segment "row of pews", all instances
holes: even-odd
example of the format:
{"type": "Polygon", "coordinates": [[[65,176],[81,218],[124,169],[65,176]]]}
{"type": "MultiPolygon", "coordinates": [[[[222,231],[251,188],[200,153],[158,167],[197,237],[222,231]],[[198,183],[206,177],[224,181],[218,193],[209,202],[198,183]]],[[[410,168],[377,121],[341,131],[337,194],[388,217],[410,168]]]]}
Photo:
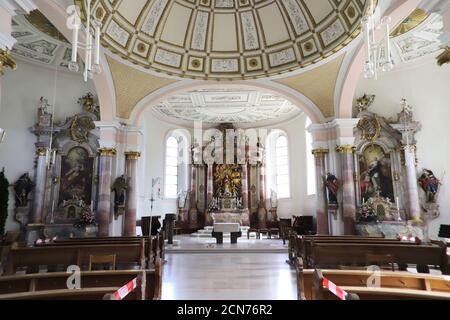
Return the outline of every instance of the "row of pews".
{"type": "Polygon", "coordinates": [[[448,275],[450,271],[446,243],[435,241],[430,244],[424,244],[419,241],[403,241],[381,237],[345,236],[300,236],[292,232],[289,239],[289,263],[295,266],[297,273],[298,299],[305,300],[316,299],[321,300],[338,299],[336,295],[329,291],[324,284],[324,278],[348,293],[347,299],[450,299],[450,279],[448,275]],[[430,268],[439,269],[443,275],[429,275],[430,268]],[[408,272],[408,268],[416,268],[418,273],[408,272]],[[372,265],[378,266],[378,269],[367,268],[372,265]]]}
{"type": "Polygon", "coordinates": [[[143,237],[111,237],[81,238],[58,241],[33,247],[23,247],[14,242],[7,250],[6,264],[3,273],[0,277],[0,299],[61,299],[65,300],[76,299],[84,300],[101,299],[114,299],[113,293],[134,280],[134,288],[124,299],[129,300],[149,300],[160,299],[161,295],[162,275],[162,263],[164,259],[164,241],[162,236],[145,236],[143,237]]]}

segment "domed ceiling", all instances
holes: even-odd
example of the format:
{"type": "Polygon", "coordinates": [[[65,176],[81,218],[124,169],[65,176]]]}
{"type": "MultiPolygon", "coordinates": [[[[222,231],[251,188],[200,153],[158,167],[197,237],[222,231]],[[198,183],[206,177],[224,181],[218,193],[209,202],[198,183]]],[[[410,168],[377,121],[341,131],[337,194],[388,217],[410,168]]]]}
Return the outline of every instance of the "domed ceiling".
{"type": "Polygon", "coordinates": [[[193,121],[200,121],[211,124],[228,123],[239,125],[251,124],[252,125],[266,125],[278,123],[292,118],[302,113],[299,108],[295,106],[283,98],[273,94],[250,90],[205,90],[188,92],[183,94],[176,95],[162,102],[157,106],[153,110],[168,120],[172,119],[181,120],[184,124],[191,125],[193,121]]]}
{"type": "MultiPolygon", "coordinates": [[[[240,79],[264,77],[290,71],[310,65],[334,53],[349,43],[359,32],[360,20],[368,5],[368,0],[169,0],[92,0],[92,15],[102,22],[102,44],[113,52],[135,64],[156,71],[184,77],[202,79],[240,79]]],[[[75,0],[77,4],[84,8],[84,0],[75,0]]]]}

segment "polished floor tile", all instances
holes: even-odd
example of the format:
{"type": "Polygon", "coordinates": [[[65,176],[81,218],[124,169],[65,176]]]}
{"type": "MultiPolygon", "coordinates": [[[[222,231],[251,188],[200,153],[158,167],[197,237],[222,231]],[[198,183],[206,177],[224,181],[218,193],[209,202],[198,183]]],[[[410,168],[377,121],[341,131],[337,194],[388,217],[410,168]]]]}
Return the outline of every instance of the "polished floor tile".
{"type": "Polygon", "coordinates": [[[296,278],[295,271],[285,261],[288,254],[268,253],[217,253],[213,254],[203,253],[197,254],[170,254],[166,255],[167,262],[164,267],[162,298],[166,300],[268,300],[287,300],[296,299],[296,278]]]}

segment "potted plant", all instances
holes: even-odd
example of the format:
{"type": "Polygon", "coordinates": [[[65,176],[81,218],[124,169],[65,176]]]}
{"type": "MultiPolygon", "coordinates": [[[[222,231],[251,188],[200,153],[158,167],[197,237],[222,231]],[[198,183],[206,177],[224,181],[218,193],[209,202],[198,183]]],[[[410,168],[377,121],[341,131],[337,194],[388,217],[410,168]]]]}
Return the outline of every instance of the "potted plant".
{"type": "Polygon", "coordinates": [[[97,223],[94,215],[90,208],[86,207],[83,207],[80,219],[76,222],[75,222],[74,226],[79,229],[82,229],[86,235],[95,235],[97,231],[97,223]]]}

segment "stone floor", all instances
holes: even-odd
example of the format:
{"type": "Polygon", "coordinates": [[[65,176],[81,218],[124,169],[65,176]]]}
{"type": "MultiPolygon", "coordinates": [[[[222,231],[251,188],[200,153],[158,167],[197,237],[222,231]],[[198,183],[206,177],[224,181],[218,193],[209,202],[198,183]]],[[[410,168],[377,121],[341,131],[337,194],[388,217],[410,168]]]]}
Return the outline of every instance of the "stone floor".
{"type": "Polygon", "coordinates": [[[230,237],[224,237],[224,242],[221,246],[216,244],[216,239],[211,237],[192,237],[188,235],[178,235],[174,237],[174,245],[166,245],[166,253],[173,253],[232,253],[236,252],[247,253],[284,253],[287,257],[288,247],[287,242],[283,245],[282,240],[274,238],[270,239],[265,238],[257,239],[254,236],[249,239],[245,236],[238,238],[238,244],[230,244],[230,237]]]}
{"type": "Polygon", "coordinates": [[[224,253],[218,254],[200,253],[192,254],[166,254],[167,262],[164,266],[162,293],[162,300],[289,300],[296,299],[296,279],[295,270],[286,263],[287,254],[281,253],[224,253]]]}

